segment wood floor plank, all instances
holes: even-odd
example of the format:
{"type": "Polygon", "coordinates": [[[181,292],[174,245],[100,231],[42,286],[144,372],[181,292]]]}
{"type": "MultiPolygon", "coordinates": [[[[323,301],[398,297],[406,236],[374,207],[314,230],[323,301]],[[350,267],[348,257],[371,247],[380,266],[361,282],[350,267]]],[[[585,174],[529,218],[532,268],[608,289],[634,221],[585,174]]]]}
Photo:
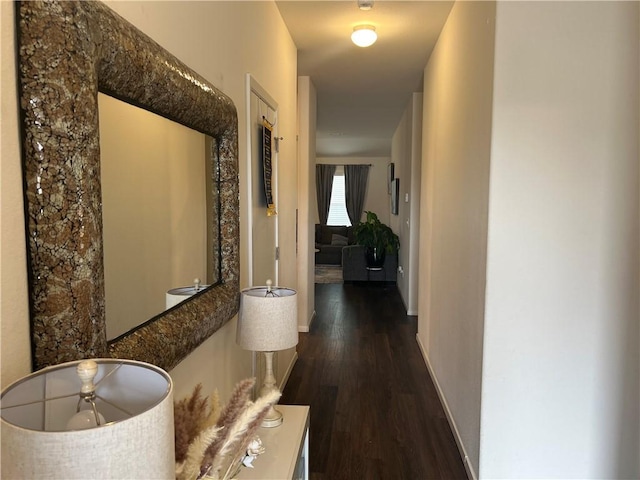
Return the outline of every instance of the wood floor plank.
{"type": "Polygon", "coordinates": [[[300,335],[298,358],[283,393],[281,404],[310,404],[310,476],[312,480],[369,479],[467,479],[464,466],[436,391],[422,358],[416,339],[417,319],[406,315],[401,298],[395,286],[316,284],[316,318],[309,331],[300,335]]]}

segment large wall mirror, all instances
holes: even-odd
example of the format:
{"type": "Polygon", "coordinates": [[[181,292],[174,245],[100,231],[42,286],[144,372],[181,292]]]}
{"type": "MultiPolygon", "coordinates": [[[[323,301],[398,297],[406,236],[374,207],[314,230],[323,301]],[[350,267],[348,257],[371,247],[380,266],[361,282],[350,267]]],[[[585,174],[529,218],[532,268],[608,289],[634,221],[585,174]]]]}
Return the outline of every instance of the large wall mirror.
{"type": "MultiPolygon", "coordinates": [[[[23,163],[27,224],[32,344],[34,369],[84,357],[112,357],[138,359],[170,370],[239,311],[239,221],[237,155],[237,116],[233,101],[100,2],[61,2],[21,2],[18,6],[19,73],[23,135],[23,163]],[[199,145],[205,150],[202,172],[206,206],[194,209],[193,216],[203,217],[205,227],[198,244],[199,265],[211,286],[167,311],[137,321],[108,337],[105,310],[105,270],[113,270],[105,265],[105,242],[103,224],[112,223],[103,209],[98,92],[169,119],[206,136],[199,145]]],[[[135,296],[118,302],[117,317],[128,316],[135,296]]],[[[144,222],[128,221],[134,237],[144,236],[144,222]]],[[[151,191],[159,196],[148,204],[163,208],[161,186],[151,191]]],[[[146,170],[170,168],[159,161],[145,165],[146,170]]],[[[131,266],[131,277],[142,278],[141,273],[131,266]]],[[[157,233],[157,243],[170,242],[157,233]]],[[[167,254],[172,262],[181,261],[167,254]]]]}

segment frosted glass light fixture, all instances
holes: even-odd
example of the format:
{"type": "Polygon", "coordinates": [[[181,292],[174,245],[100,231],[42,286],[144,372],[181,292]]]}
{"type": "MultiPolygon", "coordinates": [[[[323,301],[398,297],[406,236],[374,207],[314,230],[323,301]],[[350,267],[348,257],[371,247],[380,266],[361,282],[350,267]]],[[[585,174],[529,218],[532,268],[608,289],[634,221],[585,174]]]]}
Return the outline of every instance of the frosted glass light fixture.
{"type": "Polygon", "coordinates": [[[113,479],[130,478],[175,478],[172,380],[165,371],[153,365],[130,360],[96,359],[65,363],[40,370],[12,384],[2,392],[1,401],[2,455],[1,478],[113,479]]]}
{"type": "Polygon", "coordinates": [[[370,25],[359,25],[353,28],[353,32],[351,38],[354,44],[360,47],[367,47],[373,45],[377,39],[377,35],[374,26],[370,25]]]}
{"type": "MultiPolygon", "coordinates": [[[[260,393],[260,397],[277,389],[273,372],[273,356],[274,352],[294,347],[298,342],[297,311],[297,291],[283,287],[273,287],[271,280],[267,280],[265,287],[254,287],[242,290],[237,328],[237,335],[236,342],[244,349],[265,353],[265,376],[260,393]]],[[[283,422],[282,413],[272,406],[262,424],[263,427],[276,427],[283,422]]]]}

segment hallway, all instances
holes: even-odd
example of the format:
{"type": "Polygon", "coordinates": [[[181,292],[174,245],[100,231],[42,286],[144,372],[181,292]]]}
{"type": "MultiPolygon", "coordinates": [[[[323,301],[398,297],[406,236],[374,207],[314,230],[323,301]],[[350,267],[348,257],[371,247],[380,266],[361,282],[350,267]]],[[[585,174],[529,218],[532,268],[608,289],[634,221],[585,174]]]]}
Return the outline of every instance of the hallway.
{"type": "Polygon", "coordinates": [[[467,479],[464,467],[434,386],[428,373],[415,338],[417,325],[416,317],[407,317],[399,293],[395,287],[330,284],[315,284],[316,316],[309,333],[300,334],[298,349],[299,358],[291,374],[280,402],[284,404],[309,404],[311,408],[310,429],[310,479],[467,479]]]}

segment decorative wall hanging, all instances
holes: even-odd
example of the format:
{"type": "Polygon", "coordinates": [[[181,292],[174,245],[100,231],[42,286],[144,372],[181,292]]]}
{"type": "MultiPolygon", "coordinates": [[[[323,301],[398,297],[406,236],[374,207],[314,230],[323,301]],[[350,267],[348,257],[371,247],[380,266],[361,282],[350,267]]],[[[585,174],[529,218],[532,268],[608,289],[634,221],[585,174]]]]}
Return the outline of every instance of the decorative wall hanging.
{"type": "Polygon", "coordinates": [[[267,205],[267,216],[272,216],[277,215],[277,213],[273,199],[272,188],[272,135],[273,125],[263,117],[262,138],[262,153],[264,185],[267,205]]]}
{"type": "Polygon", "coordinates": [[[394,215],[398,215],[399,211],[399,179],[397,178],[391,182],[391,213],[394,215]]]}

